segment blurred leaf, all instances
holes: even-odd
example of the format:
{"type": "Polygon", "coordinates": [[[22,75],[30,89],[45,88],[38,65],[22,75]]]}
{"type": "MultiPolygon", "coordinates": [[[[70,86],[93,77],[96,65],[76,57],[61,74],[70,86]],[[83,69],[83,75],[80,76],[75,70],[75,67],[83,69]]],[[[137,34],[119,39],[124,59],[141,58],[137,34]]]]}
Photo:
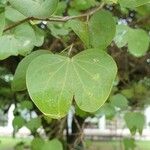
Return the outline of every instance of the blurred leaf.
{"type": "Polygon", "coordinates": [[[108,119],[111,119],[115,116],[116,112],[115,108],[113,108],[115,107],[108,103],[105,103],[96,113],[97,116],[106,115],[104,116],[108,119]]]}
{"type": "Polygon", "coordinates": [[[31,150],[42,150],[42,148],[45,142],[43,139],[39,138],[34,138],[31,143],[31,150]]]}
{"type": "Polygon", "coordinates": [[[13,124],[13,128],[16,130],[17,130],[19,129],[25,125],[25,121],[21,116],[17,116],[13,119],[13,123],[11,124],[13,124]]]}
{"type": "Polygon", "coordinates": [[[123,109],[126,109],[128,106],[128,101],[125,96],[124,96],[121,94],[115,94],[117,95],[113,95],[110,99],[111,104],[116,107],[123,109]]]}
{"type": "Polygon", "coordinates": [[[135,134],[137,130],[141,135],[144,127],[145,121],[145,116],[142,114],[138,112],[128,112],[130,113],[126,113],[124,117],[124,118],[126,122],[127,126],[129,129],[132,135],[136,135],[135,134]]]}
{"type": "Polygon", "coordinates": [[[45,142],[45,143],[42,148],[42,150],[63,150],[63,146],[62,146],[61,142],[56,139],[49,141],[45,142]]]}
{"type": "Polygon", "coordinates": [[[22,101],[20,104],[20,109],[24,110],[25,109],[31,110],[33,107],[33,103],[31,101],[25,100],[26,101],[22,101]]]}
{"type": "Polygon", "coordinates": [[[25,124],[26,127],[30,130],[32,131],[30,132],[35,132],[39,127],[40,129],[41,123],[41,118],[34,118],[32,119],[25,124]]]}
{"type": "Polygon", "coordinates": [[[123,141],[125,149],[126,150],[134,150],[136,147],[135,141],[136,140],[132,139],[125,138],[123,141]]]}

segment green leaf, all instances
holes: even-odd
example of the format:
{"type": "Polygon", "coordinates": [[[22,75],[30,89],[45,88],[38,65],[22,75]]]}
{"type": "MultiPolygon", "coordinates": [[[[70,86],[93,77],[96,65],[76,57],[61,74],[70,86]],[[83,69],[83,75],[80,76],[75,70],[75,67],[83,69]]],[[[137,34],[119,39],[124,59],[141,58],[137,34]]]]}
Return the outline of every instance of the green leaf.
{"type": "Polygon", "coordinates": [[[22,91],[26,89],[26,72],[28,67],[32,60],[33,60],[37,57],[41,55],[50,53],[50,51],[44,50],[39,50],[34,52],[33,52],[29,55],[24,58],[19,64],[17,67],[16,71],[15,72],[14,78],[12,82],[12,90],[15,91],[22,91]]]}
{"type": "Polygon", "coordinates": [[[57,38],[61,38],[61,36],[63,36],[68,35],[69,31],[65,26],[64,24],[60,23],[48,23],[47,25],[50,30],[51,30],[51,34],[55,37],[57,38]]]}
{"type": "Polygon", "coordinates": [[[105,115],[105,116],[107,119],[111,119],[115,116],[116,112],[115,108],[110,104],[109,103],[105,103],[96,113],[96,116],[100,116],[105,115]]]}
{"type": "Polygon", "coordinates": [[[109,4],[110,2],[110,4],[113,3],[117,3],[119,1],[117,0],[103,0],[103,2],[105,2],[109,4]]]}
{"type": "Polygon", "coordinates": [[[18,22],[26,18],[25,16],[15,9],[9,6],[7,6],[6,9],[5,13],[5,17],[9,20],[13,22],[18,22]]]}
{"type": "Polygon", "coordinates": [[[58,1],[59,0],[35,0],[37,1],[33,0],[9,0],[10,3],[12,7],[14,7],[16,10],[20,12],[27,17],[32,17],[43,18],[47,18],[51,16],[53,14],[57,7],[58,1]]]}
{"type": "Polygon", "coordinates": [[[0,51],[0,60],[2,60],[12,55],[17,55],[19,54],[24,55],[26,54],[33,49],[35,42],[35,34],[33,28],[27,23],[21,25],[16,27],[11,33],[7,34],[4,35],[0,37],[0,46],[1,44],[0,51]]]}
{"type": "Polygon", "coordinates": [[[72,58],[65,57],[60,55],[48,54],[40,56],[31,62],[28,68],[26,77],[27,87],[29,94],[33,101],[36,105],[44,114],[49,116],[53,118],[59,118],[64,117],[67,113],[71,105],[73,96],[74,96],[76,102],[80,109],[89,112],[93,112],[99,109],[104,103],[108,97],[110,93],[111,89],[117,73],[117,68],[115,63],[111,57],[106,53],[102,51],[100,52],[96,49],[91,49],[82,52],[74,57],[72,58]]]}
{"type": "Polygon", "coordinates": [[[118,47],[120,48],[126,45],[127,45],[128,41],[128,35],[129,27],[126,25],[117,25],[116,30],[116,35],[114,39],[115,42],[118,47]]]}
{"type": "Polygon", "coordinates": [[[35,44],[34,45],[38,47],[42,46],[42,45],[44,42],[44,33],[41,29],[36,26],[35,26],[34,30],[35,34],[35,39],[36,37],[35,44]]]}
{"type": "Polygon", "coordinates": [[[142,114],[138,112],[128,112],[130,113],[126,113],[124,117],[124,118],[126,122],[127,126],[132,134],[134,135],[136,132],[137,130],[141,135],[144,127],[145,121],[145,116],[142,114]]]}
{"type": "Polygon", "coordinates": [[[41,123],[41,118],[34,118],[32,119],[25,124],[26,127],[30,130],[32,131],[30,132],[35,132],[39,127],[40,129],[41,123]]]}
{"type": "Polygon", "coordinates": [[[131,138],[132,139],[125,138],[123,141],[125,149],[126,150],[134,150],[136,147],[135,140],[131,138]]]}
{"type": "Polygon", "coordinates": [[[119,0],[119,2],[122,7],[133,8],[138,7],[145,4],[150,3],[150,0],[119,0]]]}
{"type": "Polygon", "coordinates": [[[121,94],[115,94],[117,95],[113,95],[110,99],[112,105],[119,108],[124,109],[128,107],[128,101],[125,96],[124,96],[121,94]]]}
{"type": "Polygon", "coordinates": [[[115,36],[114,40],[118,47],[120,47],[120,48],[126,45],[128,45],[128,51],[133,55],[137,57],[144,56],[147,51],[149,47],[149,44],[150,40],[149,36],[144,30],[140,29],[133,29],[125,25],[118,25],[117,28],[116,36],[115,36]]]}
{"type": "Polygon", "coordinates": [[[24,102],[23,100],[20,104],[20,107],[19,108],[23,110],[26,109],[30,110],[33,109],[33,105],[32,101],[27,100],[29,101],[27,101],[26,99],[24,102]]]}
{"type": "Polygon", "coordinates": [[[101,11],[100,11],[94,14],[91,18],[89,22],[90,38],[90,42],[93,47],[98,48],[104,49],[105,48],[111,43],[115,35],[116,29],[116,25],[111,13],[107,11],[103,10],[101,11]]]}
{"type": "Polygon", "coordinates": [[[5,13],[0,13],[0,36],[1,36],[5,27],[5,13]]]}
{"type": "Polygon", "coordinates": [[[96,1],[94,0],[79,0],[81,1],[77,0],[73,0],[72,2],[71,0],[71,6],[77,10],[85,10],[91,8],[89,7],[94,7],[96,5],[96,1]]]}
{"type": "Polygon", "coordinates": [[[137,57],[139,57],[145,55],[145,54],[147,51],[149,47],[150,38],[149,36],[144,30],[140,29],[133,29],[135,30],[130,30],[130,32],[128,34],[128,49],[131,54],[137,57]]]}
{"type": "Polygon", "coordinates": [[[13,124],[13,128],[16,130],[17,130],[19,129],[25,125],[25,121],[21,116],[17,116],[13,119],[13,123],[11,124],[13,124]]]}
{"type": "Polygon", "coordinates": [[[31,150],[42,150],[42,148],[45,143],[45,141],[43,139],[39,138],[34,138],[31,143],[31,150]]]}
{"type": "Polygon", "coordinates": [[[45,143],[42,148],[42,150],[63,150],[63,146],[62,146],[61,142],[56,139],[49,141],[45,142],[45,143]]]}
{"type": "Polygon", "coordinates": [[[71,28],[78,36],[83,42],[86,46],[88,48],[90,43],[89,38],[89,30],[88,23],[87,22],[83,22],[78,20],[72,20],[68,22],[68,26],[71,27],[71,28]]]}

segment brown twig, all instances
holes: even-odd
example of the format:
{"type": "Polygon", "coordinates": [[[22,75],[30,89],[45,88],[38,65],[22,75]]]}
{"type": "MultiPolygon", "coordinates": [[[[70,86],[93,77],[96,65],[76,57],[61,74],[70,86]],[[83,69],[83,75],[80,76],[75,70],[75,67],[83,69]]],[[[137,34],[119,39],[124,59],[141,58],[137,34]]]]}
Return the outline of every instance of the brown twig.
{"type": "Polygon", "coordinates": [[[31,20],[40,21],[55,22],[64,22],[75,19],[80,18],[81,18],[93,15],[95,13],[101,9],[103,8],[104,4],[105,3],[101,3],[98,7],[95,8],[90,11],[80,15],[74,16],[57,17],[45,18],[45,19],[33,17],[29,17],[24,19],[5,28],[4,31],[5,32],[12,29],[13,28],[14,28],[19,25],[26,22],[31,20]]]}

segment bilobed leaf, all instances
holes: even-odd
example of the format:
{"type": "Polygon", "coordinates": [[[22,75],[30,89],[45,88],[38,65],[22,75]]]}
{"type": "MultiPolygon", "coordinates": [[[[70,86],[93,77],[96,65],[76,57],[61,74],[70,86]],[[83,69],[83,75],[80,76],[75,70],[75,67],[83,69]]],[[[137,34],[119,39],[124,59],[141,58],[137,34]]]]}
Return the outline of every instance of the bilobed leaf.
{"type": "Polygon", "coordinates": [[[43,146],[41,150],[63,150],[63,146],[62,146],[61,142],[56,139],[53,140],[45,142],[45,144],[43,146]]]}
{"type": "Polygon", "coordinates": [[[84,22],[77,20],[72,20],[68,22],[68,24],[75,33],[76,33],[86,46],[88,48],[90,43],[89,42],[90,34],[89,36],[89,31],[88,22],[84,22]]]}
{"type": "Polygon", "coordinates": [[[98,48],[104,49],[105,48],[111,43],[115,35],[116,29],[116,25],[113,17],[111,13],[107,11],[103,10],[101,11],[100,11],[94,14],[91,18],[89,22],[90,38],[90,43],[93,47],[98,48]]]}
{"type": "Polygon", "coordinates": [[[37,1],[33,0],[9,0],[10,3],[12,7],[13,7],[27,17],[31,17],[46,18],[50,17],[54,12],[56,9],[58,2],[58,0],[35,0],[37,1]]]}
{"type": "Polygon", "coordinates": [[[4,59],[12,55],[17,55],[19,54],[24,55],[26,54],[33,49],[35,42],[35,34],[33,29],[29,24],[25,23],[25,24],[20,25],[15,28],[11,33],[7,34],[4,35],[0,37],[0,46],[1,44],[0,51],[0,60],[4,59]]]}
{"type": "Polygon", "coordinates": [[[5,27],[5,13],[0,13],[0,36],[1,36],[5,27]]]}
{"type": "Polygon", "coordinates": [[[133,8],[138,7],[145,4],[150,3],[150,0],[119,0],[119,4],[120,3],[122,7],[133,8]]]}
{"type": "Polygon", "coordinates": [[[119,108],[124,109],[128,107],[128,102],[126,98],[126,97],[121,94],[115,94],[117,95],[113,95],[110,99],[112,105],[119,108]]]}
{"type": "Polygon", "coordinates": [[[14,78],[12,82],[12,90],[15,91],[22,91],[26,89],[26,72],[28,67],[32,60],[33,60],[37,57],[41,55],[50,53],[49,51],[45,50],[39,50],[34,52],[33,52],[29,55],[24,58],[19,64],[15,72],[14,78]]]}
{"type": "Polygon", "coordinates": [[[99,109],[105,102],[109,95],[117,72],[117,68],[115,63],[109,55],[104,52],[100,52],[96,49],[91,49],[82,52],[72,58],[70,58],[58,55],[51,54],[47,54],[40,56],[31,62],[28,68],[26,77],[27,87],[29,94],[33,101],[37,106],[44,114],[49,116],[53,118],[59,118],[64,117],[67,113],[71,105],[73,97],[74,96],[76,102],[80,109],[89,112],[93,112],[99,109]]]}
{"type": "Polygon", "coordinates": [[[147,32],[142,29],[133,29],[125,25],[118,25],[117,28],[116,36],[115,36],[114,40],[116,44],[118,47],[122,47],[127,45],[128,47],[128,51],[133,55],[137,57],[144,56],[147,51],[149,47],[150,38],[147,32]]]}
{"type": "Polygon", "coordinates": [[[132,134],[134,135],[136,132],[137,130],[141,135],[144,127],[145,121],[145,117],[142,113],[136,112],[128,112],[130,113],[126,113],[124,118],[126,122],[127,126],[132,134]]]}

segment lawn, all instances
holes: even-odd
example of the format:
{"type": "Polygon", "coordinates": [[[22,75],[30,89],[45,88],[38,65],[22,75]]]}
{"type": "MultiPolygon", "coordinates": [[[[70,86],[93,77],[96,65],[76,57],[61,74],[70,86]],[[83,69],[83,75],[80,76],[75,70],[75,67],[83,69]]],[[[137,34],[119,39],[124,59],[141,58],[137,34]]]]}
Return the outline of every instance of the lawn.
{"type": "MultiPolygon", "coordinates": [[[[123,145],[123,144],[117,141],[111,141],[103,142],[105,141],[101,142],[96,142],[88,141],[86,142],[87,150],[124,150],[123,145]]],[[[0,137],[0,150],[13,150],[13,148],[17,143],[21,142],[25,142],[27,146],[28,145],[29,145],[31,140],[29,139],[20,138],[14,139],[10,137],[0,137]]],[[[136,142],[137,146],[136,150],[150,150],[150,141],[140,141],[136,142]]]]}

